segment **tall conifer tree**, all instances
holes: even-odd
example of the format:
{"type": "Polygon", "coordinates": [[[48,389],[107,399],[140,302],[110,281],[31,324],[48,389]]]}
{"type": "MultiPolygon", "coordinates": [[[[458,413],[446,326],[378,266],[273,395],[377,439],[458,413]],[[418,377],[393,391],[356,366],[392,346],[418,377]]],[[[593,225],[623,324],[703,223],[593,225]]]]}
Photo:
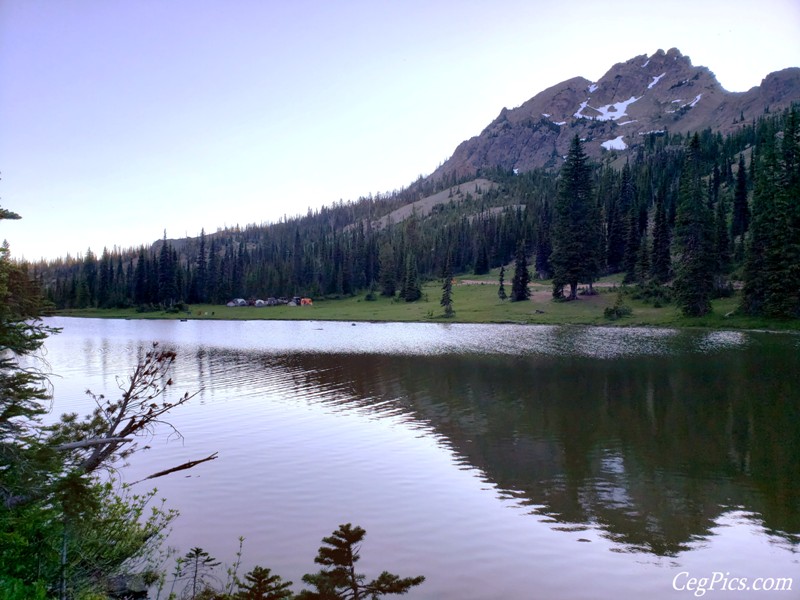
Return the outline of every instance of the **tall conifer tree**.
{"type": "Polygon", "coordinates": [[[539,221],[536,227],[535,264],[534,262],[536,276],[543,279],[548,279],[551,275],[552,269],[550,259],[552,253],[551,232],[551,215],[547,200],[544,200],[540,214],[539,221]]]}
{"type": "Polygon", "coordinates": [[[196,266],[192,286],[192,297],[194,302],[204,303],[208,301],[208,264],[206,254],[206,242],[204,229],[201,229],[196,260],[196,266]]]}
{"type": "Polygon", "coordinates": [[[402,289],[402,295],[406,302],[413,302],[418,300],[422,297],[421,287],[416,260],[413,255],[409,253],[406,260],[406,266],[402,289]]]}
{"type": "Polygon", "coordinates": [[[452,317],[455,313],[453,309],[452,292],[452,287],[453,275],[449,253],[445,263],[443,274],[442,295],[440,303],[444,310],[444,316],[448,318],[452,317]]]}
{"type": "Polygon", "coordinates": [[[576,134],[572,141],[566,161],[562,168],[557,199],[554,212],[551,264],[554,272],[553,283],[553,297],[562,297],[564,286],[569,285],[568,300],[577,299],[577,287],[579,282],[592,282],[599,275],[600,265],[600,224],[598,204],[593,197],[591,187],[591,169],[579,138],[576,134]]]}
{"type": "Polygon", "coordinates": [[[674,246],[678,259],[675,279],[673,286],[676,302],[686,316],[702,316],[711,311],[712,280],[714,272],[712,215],[707,203],[705,190],[701,180],[700,163],[700,145],[698,137],[695,133],[687,149],[681,175],[679,197],[676,215],[674,246]]]}
{"type": "Polygon", "coordinates": [[[505,289],[505,270],[504,266],[501,266],[499,277],[498,298],[502,301],[506,300],[508,296],[505,289]]]}
{"type": "Polygon", "coordinates": [[[391,297],[395,295],[397,288],[396,267],[394,250],[388,241],[381,246],[379,257],[379,285],[381,295],[391,297]]]}
{"type": "Polygon", "coordinates": [[[640,247],[642,243],[642,236],[639,227],[639,213],[638,209],[635,205],[631,205],[626,220],[626,235],[625,252],[623,258],[623,268],[625,275],[623,279],[623,283],[633,283],[637,281],[636,270],[636,266],[639,261],[640,253],[640,247]]]}
{"type": "Polygon", "coordinates": [[[138,306],[146,303],[149,301],[147,297],[147,274],[146,270],[147,266],[147,261],[144,247],[141,247],[138,256],[135,269],[134,280],[134,301],[138,306]]]}
{"type": "Polygon", "coordinates": [[[172,306],[177,299],[176,272],[176,263],[172,248],[167,240],[165,231],[161,248],[159,253],[158,268],[158,301],[167,306],[172,306]]]}
{"type": "Polygon", "coordinates": [[[671,273],[670,238],[669,226],[663,198],[657,199],[653,231],[653,238],[651,268],[651,277],[657,283],[662,284],[669,280],[671,273]]]}
{"type": "Polygon", "coordinates": [[[628,234],[628,214],[634,198],[634,193],[629,163],[625,163],[622,171],[620,185],[618,193],[614,195],[608,208],[607,223],[607,264],[610,274],[622,271],[628,234]]]}
{"type": "Polygon", "coordinates": [[[488,273],[490,269],[488,248],[485,236],[480,233],[475,250],[474,273],[476,275],[480,275],[488,273]]]}
{"type": "Polygon", "coordinates": [[[728,233],[727,212],[725,199],[721,197],[716,202],[714,217],[714,256],[716,264],[715,269],[717,275],[724,275],[729,272],[731,259],[730,239],[728,233]]]}
{"type": "Polygon", "coordinates": [[[739,158],[734,195],[732,220],[731,225],[731,237],[735,243],[749,229],[750,213],[748,203],[748,183],[743,154],[740,154],[739,158]]]}
{"type": "Polygon", "coordinates": [[[530,299],[530,291],[528,286],[530,278],[524,240],[518,243],[515,261],[515,268],[512,280],[511,301],[524,301],[530,299]]]}
{"type": "Polygon", "coordinates": [[[768,137],[763,150],[759,153],[753,197],[752,218],[744,272],[744,285],[741,305],[744,311],[750,314],[774,317],[800,317],[800,217],[800,127],[798,123],[798,109],[788,111],[780,148],[776,147],[775,135],[768,137]]]}

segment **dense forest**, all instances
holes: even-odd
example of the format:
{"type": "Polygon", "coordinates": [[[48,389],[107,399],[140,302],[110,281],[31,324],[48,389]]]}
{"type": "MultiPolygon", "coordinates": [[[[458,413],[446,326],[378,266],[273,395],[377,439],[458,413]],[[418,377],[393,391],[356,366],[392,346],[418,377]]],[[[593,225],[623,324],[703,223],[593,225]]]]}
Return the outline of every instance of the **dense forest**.
{"type": "Polygon", "coordinates": [[[575,298],[575,284],[590,284],[603,274],[624,273],[624,282],[648,287],[669,284],[678,304],[686,315],[700,315],[710,311],[710,299],[743,287],[741,309],[751,314],[782,317],[800,316],[800,110],[797,106],[780,114],[767,114],[726,136],[707,130],[692,134],[650,133],[628,153],[606,152],[599,164],[589,164],[577,137],[560,173],[540,170],[519,173],[491,167],[478,174],[494,185],[481,186],[473,180],[420,180],[399,192],[340,203],[274,224],[229,229],[180,240],[164,239],[152,245],[129,250],[105,249],[99,256],[89,250],[81,257],[25,266],[57,308],[114,307],[171,307],[186,303],[224,303],[233,298],[336,297],[371,292],[414,300],[421,280],[441,277],[446,268],[456,274],[483,273],[518,259],[520,246],[536,277],[553,280],[555,298],[575,298]],[[386,223],[378,220],[397,208],[446,189],[451,200],[435,206],[431,213],[386,223]]]}

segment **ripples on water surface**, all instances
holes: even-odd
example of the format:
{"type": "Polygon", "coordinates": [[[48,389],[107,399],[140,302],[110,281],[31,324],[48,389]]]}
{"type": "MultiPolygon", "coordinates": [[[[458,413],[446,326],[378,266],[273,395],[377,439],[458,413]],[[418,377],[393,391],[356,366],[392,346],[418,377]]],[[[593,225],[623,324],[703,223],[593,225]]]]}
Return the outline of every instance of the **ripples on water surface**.
{"type": "MultiPolygon", "coordinates": [[[[174,377],[178,391],[201,391],[172,418],[184,441],[159,437],[122,472],[130,482],[157,470],[219,451],[219,460],[156,481],[160,491],[182,513],[170,542],[182,550],[199,545],[221,560],[232,561],[239,535],[245,535],[244,562],[264,564],[299,585],[301,574],[311,571],[320,540],[345,521],[360,524],[368,531],[360,565],[370,576],[384,569],[404,575],[426,574],[427,580],[410,598],[675,598],[671,580],[682,570],[703,578],[718,570],[739,577],[792,577],[798,591],[798,536],[800,532],[800,419],[798,337],[755,333],[533,326],[331,323],[326,322],[120,321],[53,319],[65,331],[47,342],[58,411],[91,409],[82,392],[87,388],[112,396],[117,375],[125,375],[154,340],[179,352],[174,377]]],[[[725,598],[759,596],[727,592],[725,598]]]]}

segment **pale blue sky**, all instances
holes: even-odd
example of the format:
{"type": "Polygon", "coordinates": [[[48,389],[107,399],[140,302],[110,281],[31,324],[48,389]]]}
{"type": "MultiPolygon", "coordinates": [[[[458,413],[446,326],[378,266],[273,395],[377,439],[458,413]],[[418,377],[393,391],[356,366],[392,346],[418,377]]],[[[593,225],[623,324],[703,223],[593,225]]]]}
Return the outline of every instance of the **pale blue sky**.
{"type": "Polygon", "coordinates": [[[773,71],[800,64],[800,3],[795,0],[634,2],[628,1],[414,0],[330,1],[162,0],[1,0],[0,9],[0,204],[23,215],[23,221],[0,223],[0,239],[8,239],[14,256],[34,259],[149,243],[167,231],[168,237],[192,236],[228,225],[269,222],[343,199],[401,188],[444,161],[461,141],[479,133],[505,106],[513,108],[552,84],[579,75],[596,81],[615,63],[672,46],[713,71],[729,91],[745,91],[773,71]]]}

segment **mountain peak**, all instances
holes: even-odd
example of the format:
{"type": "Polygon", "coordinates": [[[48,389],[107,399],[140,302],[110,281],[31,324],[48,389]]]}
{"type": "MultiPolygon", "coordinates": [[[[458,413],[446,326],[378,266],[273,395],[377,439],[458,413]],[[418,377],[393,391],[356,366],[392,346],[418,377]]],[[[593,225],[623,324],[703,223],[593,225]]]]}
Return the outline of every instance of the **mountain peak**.
{"type": "Polygon", "coordinates": [[[691,60],[675,47],[665,51],[660,49],[651,55],[640,55],[613,66],[595,83],[581,77],[574,77],[548,88],[514,109],[503,108],[498,116],[477,136],[460,144],[452,156],[431,176],[435,178],[454,174],[458,177],[472,175],[482,168],[498,166],[523,171],[539,167],[559,168],[571,140],[576,134],[584,141],[587,153],[596,159],[608,151],[626,151],[642,143],[648,134],[696,131],[708,128],[726,133],[738,128],[742,115],[747,123],[767,110],[780,109],[800,100],[800,69],[788,69],[767,75],[762,84],[744,93],[726,92],[708,68],[693,66],[691,60]]]}

